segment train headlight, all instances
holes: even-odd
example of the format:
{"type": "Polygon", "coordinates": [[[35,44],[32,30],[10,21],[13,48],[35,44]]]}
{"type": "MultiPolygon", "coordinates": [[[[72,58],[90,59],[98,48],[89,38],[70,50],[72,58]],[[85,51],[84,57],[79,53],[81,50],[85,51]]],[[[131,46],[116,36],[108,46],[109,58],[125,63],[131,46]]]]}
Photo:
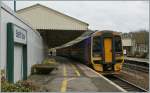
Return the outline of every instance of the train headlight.
{"type": "Polygon", "coordinates": [[[122,69],[122,65],[119,63],[120,64],[115,64],[115,68],[114,66],[116,72],[117,71],[118,71],[122,69]]]}

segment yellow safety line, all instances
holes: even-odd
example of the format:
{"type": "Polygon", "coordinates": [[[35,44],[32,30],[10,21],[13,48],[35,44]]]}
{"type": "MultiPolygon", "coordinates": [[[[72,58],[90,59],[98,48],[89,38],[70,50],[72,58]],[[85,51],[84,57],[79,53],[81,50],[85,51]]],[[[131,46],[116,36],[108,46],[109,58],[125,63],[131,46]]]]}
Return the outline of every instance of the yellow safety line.
{"type": "Polygon", "coordinates": [[[80,74],[76,67],[74,66],[76,65],[71,64],[77,75],[78,76],[80,76],[80,74]]]}
{"type": "Polygon", "coordinates": [[[66,79],[67,73],[66,66],[64,64],[63,72],[64,76],[64,80],[62,82],[61,88],[61,92],[66,92],[67,84],[67,77],[66,79]]]}
{"type": "Polygon", "coordinates": [[[67,79],[65,77],[62,83],[61,90],[61,92],[66,92],[67,86],[67,79]]]}
{"type": "Polygon", "coordinates": [[[65,78],[67,75],[67,70],[65,64],[64,66],[64,70],[63,68],[64,74],[65,78]]]}

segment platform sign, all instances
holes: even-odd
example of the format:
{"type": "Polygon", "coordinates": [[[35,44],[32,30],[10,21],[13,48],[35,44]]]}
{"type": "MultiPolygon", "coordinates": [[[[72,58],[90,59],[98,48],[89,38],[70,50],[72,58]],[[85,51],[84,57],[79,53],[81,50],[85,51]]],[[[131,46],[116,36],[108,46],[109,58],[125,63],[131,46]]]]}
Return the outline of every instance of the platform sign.
{"type": "Polygon", "coordinates": [[[23,80],[27,79],[27,30],[26,30],[23,28],[13,23],[7,23],[7,66],[6,64],[7,68],[7,73],[6,77],[9,82],[14,83],[22,77],[23,80]],[[19,62],[23,61],[22,62],[22,63],[19,62]],[[16,67],[17,64],[17,69],[16,67]],[[19,65],[20,63],[21,65],[19,65]],[[22,65],[22,67],[20,66],[22,65]],[[22,75],[23,73],[23,77],[22,75]],[[21,72],[22,71],[24,72],[21,72]]]}
{"type": "Polygon", "coordinates": [[[23,29],[15,25],[13,26],[14,36],[14,42],[24,44],[28,43],[27,42],[27,34],[26,30],[23,29]]]}

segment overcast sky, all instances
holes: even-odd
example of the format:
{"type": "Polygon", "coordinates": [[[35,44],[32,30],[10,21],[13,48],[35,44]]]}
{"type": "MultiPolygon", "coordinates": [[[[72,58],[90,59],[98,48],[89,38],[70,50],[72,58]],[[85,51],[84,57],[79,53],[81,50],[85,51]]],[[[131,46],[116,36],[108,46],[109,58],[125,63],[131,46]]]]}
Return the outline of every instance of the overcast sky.
{"type": "MultiPolygon", "coordinates": [[[[83,21],[89,24],[89,28],[93,30],[104,30],[108,29],[109,30],[113,30],[121,32],[126,32],[138,30],[140,29],[144,29],[149,30],[149,2],[147,1],[40,1],[17,1],[17,10],[20,9],[30,6],[34,4],[39,3],[46,6],[73,17],[83,21]]],[[[3,2],[8,5],[12,8],[13,8],[13,2],[7,1],[3,2]]]]}

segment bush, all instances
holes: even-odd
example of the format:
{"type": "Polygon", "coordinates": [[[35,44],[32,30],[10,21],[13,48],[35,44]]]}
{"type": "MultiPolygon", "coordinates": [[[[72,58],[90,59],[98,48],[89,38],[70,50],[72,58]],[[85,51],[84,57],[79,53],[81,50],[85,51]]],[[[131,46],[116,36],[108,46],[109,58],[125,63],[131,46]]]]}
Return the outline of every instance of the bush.
{"type": "Polygon", "coordinates": [[[13,84],[8,83],[7,81],[3,81],[1,84],[1,91],[4,92],[12,92],[16,90],[16,86],[13,84]]]}
{"type": "Polygon", "coordinates": [[[5,71],[1,70],[1,91],[4,92],[31,92],[35,90],[36,90],[37,86],[33,85],[33,83],[32,82],[28,80],[22,81],[18,81],[17,83],[13,84],[8,82],[5,77],[4,72],[5,71]]]}
{"type": "Polygon", "coordinates": [[[27,81],[20,81],[14,84],[10,83],[6,81],[3,81],[1,84],[1,91],[4,92],[31,92],[35,90],[36,90],[36,86],[33,85],[32,82],[25,80],[27,81]]]}
{"type": "Polygon", "coordinates": [[[15,84],[10,83],[6,81],[3,81],[1,84],[1,91],[4,92],[31,92],[35,90],[37,88],[31,83],[33,82],[25,81],[20,81],[15,84]]]}

